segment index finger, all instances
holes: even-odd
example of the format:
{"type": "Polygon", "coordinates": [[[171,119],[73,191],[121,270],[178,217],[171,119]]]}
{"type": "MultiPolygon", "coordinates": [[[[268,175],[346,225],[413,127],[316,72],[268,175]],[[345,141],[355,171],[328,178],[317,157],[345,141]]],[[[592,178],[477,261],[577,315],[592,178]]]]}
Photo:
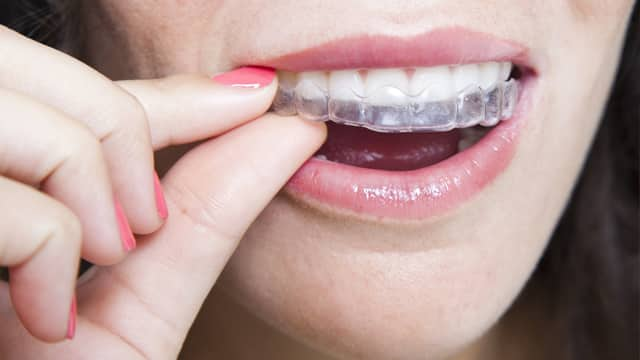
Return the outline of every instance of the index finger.
{"type": "Polygon", "coordinates": [[[117,84],[136,97],[145,109],[150,127],[153,148],[157,150],[167,146],[183,144],[201,140],[220,134],[256,118],[266,112],[271,104],[277,88],[277,79],[272,69],[250,66],[246,66],[211,78],[201,75],[180,75],[160,79],[119,81],[117,84]]]}

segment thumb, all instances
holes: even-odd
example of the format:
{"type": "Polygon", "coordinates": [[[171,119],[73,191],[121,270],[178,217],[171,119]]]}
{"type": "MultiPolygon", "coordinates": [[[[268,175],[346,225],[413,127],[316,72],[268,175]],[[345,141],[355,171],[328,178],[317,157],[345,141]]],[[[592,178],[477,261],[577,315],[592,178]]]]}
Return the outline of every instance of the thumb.
{"type": "MultiPolygon", "coordinates": [[[[94,322],[99,321],[151,358],[163,358],[178,354],[185,337],[202,304],[243,234],[253,221],[293,174],[321,145],[327,131],[323,124],[306,121],[296,117],[283,118],[269,113],[218,138],[204,143],[192,150],[177,162],[163,180],[170,215],[164,227],[160,231],[141,240],[139,249],[118,266],[98,270],[93,279],[79,290],[79,301],[84,302],[83,311],[94,322]],[[123,319],[122,314],[135,314],[123,319]]],[[[77,327],[82,333],[82,322],[77,327]]]]}

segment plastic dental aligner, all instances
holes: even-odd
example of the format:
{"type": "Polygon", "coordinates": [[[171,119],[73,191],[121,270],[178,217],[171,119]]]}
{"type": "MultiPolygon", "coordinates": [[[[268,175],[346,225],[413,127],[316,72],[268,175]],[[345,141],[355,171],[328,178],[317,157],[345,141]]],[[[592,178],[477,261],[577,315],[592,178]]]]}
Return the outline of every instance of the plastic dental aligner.
{"type": "Polygon", "coordinates": [[[409,95],[396,88],[388,86],[383,87],[366,97],[354,94],[359,101],[334,99],[329,96],[328,91],[307,80],[294,84],[282,80],[271,109],[281,115],[299,115],[304,118],[316,121],[333,121],[341,124],[364,127],[378,132],[429,132],[446,131],[478,125],[487,126],[495,126],[499,121],[508,119],[512,116],[518,97],[518,81],[514,79],[499,82],[484,91],[479,85],[469,86],[450,99],[439,101],[427,101],[421,100],[430,89],[425,89],[418,95],[409,95]],[[378,99],[388,99],[388,105],[373,104],[369,100],[374,96],[378,99]]]}

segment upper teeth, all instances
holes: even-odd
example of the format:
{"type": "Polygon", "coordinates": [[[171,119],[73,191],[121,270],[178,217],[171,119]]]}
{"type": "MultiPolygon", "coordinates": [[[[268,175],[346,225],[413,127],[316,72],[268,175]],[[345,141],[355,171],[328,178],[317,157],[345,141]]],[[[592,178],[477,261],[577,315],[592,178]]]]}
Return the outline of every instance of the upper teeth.
{"type": "Polygon", "coordinates": [[[499,120],[510,116],[515,100],[516,84],[514,80],[507,82],[512,66],[509,62],[488,62],[480,64],[468,64],[456,66],[443,66],[409,69],[389,69],[343,70],[327,72],[316,71],[299,73],[279,72],[280,88],[273,107],[276,112],[287,115],[297,113],[304,117],[316,120],[331,120],[351,125],[363,126],[380,131],[442,131],[457,127],[466,127],[478,124],[493,125],[499,120]]]}

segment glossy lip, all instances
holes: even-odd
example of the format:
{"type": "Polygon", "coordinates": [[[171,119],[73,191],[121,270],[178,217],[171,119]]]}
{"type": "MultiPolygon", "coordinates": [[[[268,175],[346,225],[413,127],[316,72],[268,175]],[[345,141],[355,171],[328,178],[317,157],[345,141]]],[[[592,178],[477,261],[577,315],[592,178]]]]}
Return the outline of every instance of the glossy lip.
{"type": "Polygon", "coordinates": [[[259,64],[289,71],[298,71],[446,65],[495,61],[510,61],[527,72],[520,80],[520,96],[512,118],[501,122],[473,146],[439,163],[420,169],[409,171],[389,171],[368,169],[312,158],[302,166],[285,187],[285,191],[295,198],[315,207],[328,210],[333,213],[346,213],[378,219],[422,220],[438,216],[459,206],[480,192],[508,167],[516,151],[535,80],[535,70],[529,62],[526,48],[511,41],[499,39],[489,35],[460,28],[450,28],[437,30],[407,38],[369,35],[342,39],[295,53],[285,55],[259,64]]]}

